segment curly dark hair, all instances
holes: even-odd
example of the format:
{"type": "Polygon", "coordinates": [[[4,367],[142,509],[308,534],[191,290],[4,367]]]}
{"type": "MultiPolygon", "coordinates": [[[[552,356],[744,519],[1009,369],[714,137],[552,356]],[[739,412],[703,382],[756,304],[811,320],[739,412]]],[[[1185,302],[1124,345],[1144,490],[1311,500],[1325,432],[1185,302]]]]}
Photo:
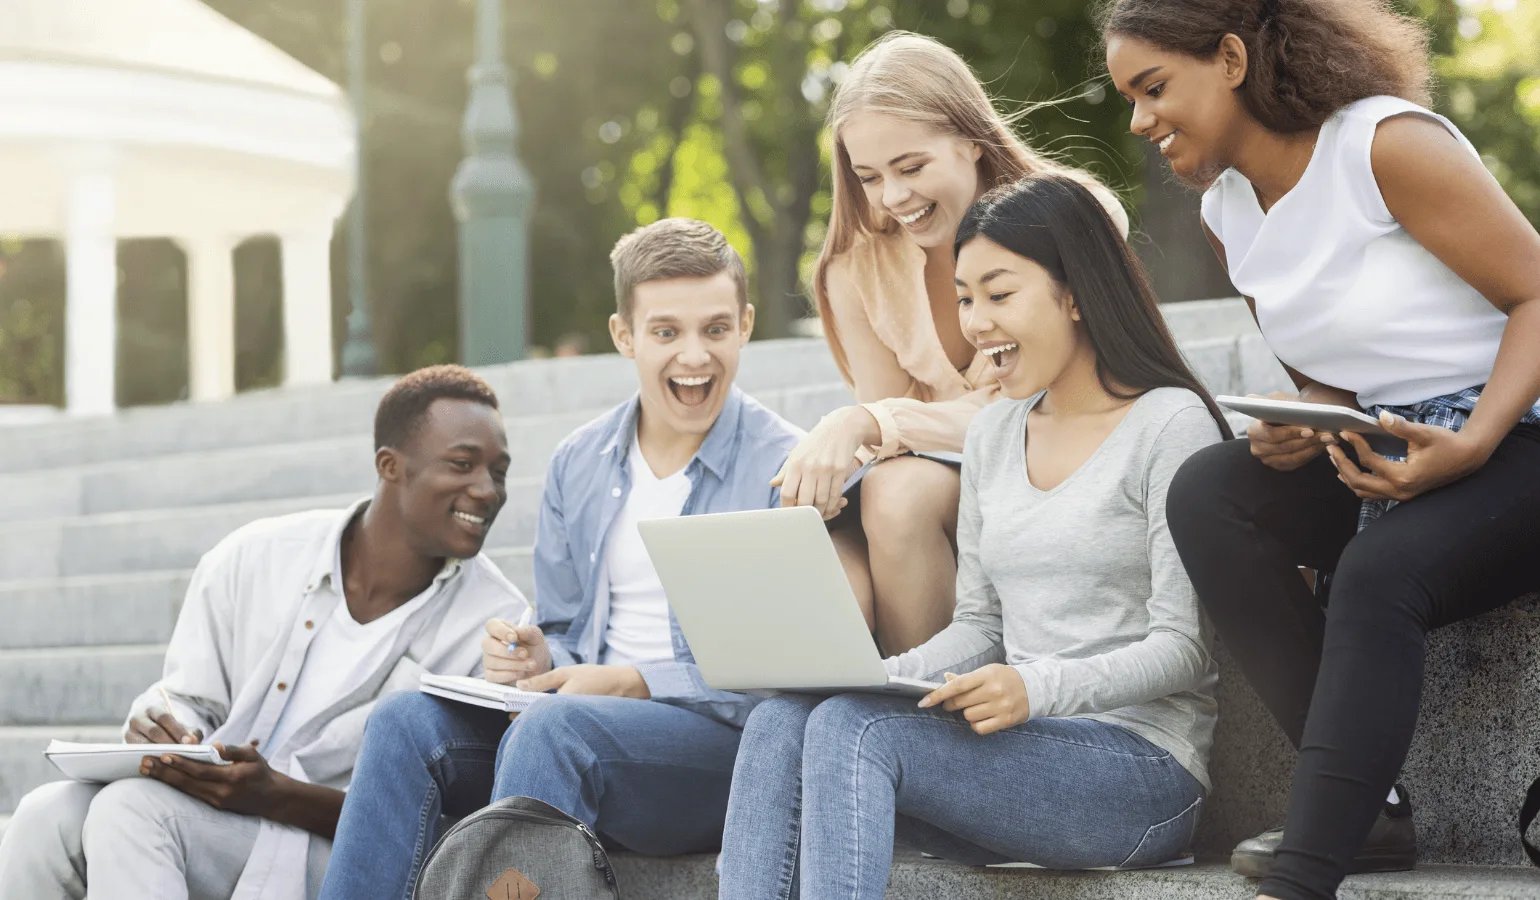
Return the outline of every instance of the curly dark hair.
{"type": "Polygon", "coordinates": [[[1100,10],[1100,28],[1104,42],[1116,34],[1141,40],[1163,49],[1205,59],[1213,58],[1225,34],[1235,34],[1248,49],[1248,69],[1245,83],[1238,89],[1246,110],[1263,126],[1277,133],[1295,133],[1316,128],[1342,107],[1369,96],[1394,95],[1426,107],[1431,104],[1428,32],[1420,20],[1395,12],[1386,0],[1108,0],[1100,10]]]}
{"type": "Polygon", "coordinates": [[[482,404],[495,410],[500,407],[493,389],[479,375],[460,365],[436,365],[411,372],[400,379],[386,391],[377,408],[374,425],[374,441],[376,450],[386,447],[401,448],[411,439],[420,426],[433,402],[440,399],[463,400],[482,404]]]}

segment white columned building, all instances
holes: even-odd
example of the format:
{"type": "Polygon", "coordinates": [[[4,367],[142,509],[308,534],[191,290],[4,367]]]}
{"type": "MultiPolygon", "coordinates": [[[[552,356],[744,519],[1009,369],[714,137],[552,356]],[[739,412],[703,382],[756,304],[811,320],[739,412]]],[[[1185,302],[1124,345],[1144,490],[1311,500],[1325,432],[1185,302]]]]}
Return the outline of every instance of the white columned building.
{"type": "Polygon", "coordinates": [[[330,243],[354,185],[355,138],[351,106],[338,86],[196,0],[0,0],[0,235],[59,238],[65,247],[67,289],[65,351],[66,406],[72,415],[108,414],[115,408],[117,240],[135,237],[170,237],[187,255],[189,394],[194,401],[219,400],[235,393],[235,246],[251,236],[275,236],[281,244],[285,384],[318,383],[332,379],[330,243]]]}

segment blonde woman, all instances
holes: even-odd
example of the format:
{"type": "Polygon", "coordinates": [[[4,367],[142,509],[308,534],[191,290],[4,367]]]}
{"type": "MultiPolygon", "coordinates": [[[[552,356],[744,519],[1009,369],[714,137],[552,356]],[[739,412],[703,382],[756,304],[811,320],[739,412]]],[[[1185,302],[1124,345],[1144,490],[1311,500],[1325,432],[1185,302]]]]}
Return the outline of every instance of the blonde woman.
{"type": "Polygon", "coordinates": [[[1114,195],[1088,175],[1070,170],[1032,151],[1016,136],[965,62],[947,46],[924,36],[894,31],[860,53],[833,98],[828,118],[833,136],[833,211],[818,264],[813,287],[830,349],[859,404],[825,416],[792,453],[777,480],[785,506],[817,506],[828,520],[855,592],[884,652],[895,655],[919,645],[951,621],[955,595],[955,537],[960,487],[957,462],[970,421],[999,393],[990,356],[974,349],[958,322],[952,249],[958,223],[975,200],[989,189],[1033,173],[1064,174],[1090,187],[1125,235],[1128,218],[1114,195]],[[840,489],[865,459],[880,459],[847,498],[840,489]]]}

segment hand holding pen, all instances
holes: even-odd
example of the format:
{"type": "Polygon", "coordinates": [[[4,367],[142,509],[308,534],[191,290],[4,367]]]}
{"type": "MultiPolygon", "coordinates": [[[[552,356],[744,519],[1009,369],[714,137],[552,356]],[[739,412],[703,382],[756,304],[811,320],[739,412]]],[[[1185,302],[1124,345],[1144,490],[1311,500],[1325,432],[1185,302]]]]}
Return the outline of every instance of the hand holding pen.
{"type": "Polygon", "coordinates": [[[501,619],[491,619],[486,624],[486,636],[482,641],[484,679],[499,684],[512,684],[521,679],[544,673],[551,668],[550,652],[543,633],[530,622],[532,615],[527,611],[517,624],[501,619]]]}
{"type": "Polygon", "coordinates": [[[161,708],[151,707],[133,716],[130,720],[125,736],[125,743],[184,744],[198,744],[202,739],[201,731],[187,728],[176,719],[171,702],[163,686],[156,685],[163,703],[161,708]]]}

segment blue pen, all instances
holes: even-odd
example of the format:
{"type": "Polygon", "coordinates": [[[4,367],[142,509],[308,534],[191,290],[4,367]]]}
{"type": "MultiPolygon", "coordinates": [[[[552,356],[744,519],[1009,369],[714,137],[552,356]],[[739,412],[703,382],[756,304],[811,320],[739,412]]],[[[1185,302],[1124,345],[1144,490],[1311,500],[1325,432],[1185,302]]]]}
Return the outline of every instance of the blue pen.
{"type": "MultiPolygon", "coordinates": [[[[526,610],[521,616],[519,621],[516,627],[530,624],[532,616],[532,607],[526,605],[526,610]]],[[[508,642],[506,646],[507,651],[510,657],[514,654],[518,646],[515,633],[515,640],[508,642]]]]}

